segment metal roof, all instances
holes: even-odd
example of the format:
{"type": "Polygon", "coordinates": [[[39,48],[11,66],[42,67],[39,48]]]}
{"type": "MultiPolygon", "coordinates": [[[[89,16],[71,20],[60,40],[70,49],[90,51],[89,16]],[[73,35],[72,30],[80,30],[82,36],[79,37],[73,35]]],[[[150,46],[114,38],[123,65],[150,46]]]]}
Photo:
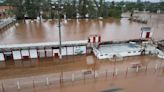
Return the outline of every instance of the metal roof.
{"type": "MultiPolygon", "coordinates": [[[[54,46],[59,46],[59,42],[48,42],[46,43],[36,43],[22,44],[18,44],[4,45],[0,45],[0,49],[9,49],[13,48],[12,49],[22,48],[26,48],[41,47],[50,47],[48,46],[54,47],[52,46],[56,47],[54,46]]],[[[78,41],[68,41],[62,42],[62,46],[72,46],[83,45],[87,45],[88,41],[86,40],[80,40],[78,41]]]]}
{"type": "Polygon", "coordinates": [[[141,31],[151,31],[151,27],[143,27],[142,26],[141,31]]]}

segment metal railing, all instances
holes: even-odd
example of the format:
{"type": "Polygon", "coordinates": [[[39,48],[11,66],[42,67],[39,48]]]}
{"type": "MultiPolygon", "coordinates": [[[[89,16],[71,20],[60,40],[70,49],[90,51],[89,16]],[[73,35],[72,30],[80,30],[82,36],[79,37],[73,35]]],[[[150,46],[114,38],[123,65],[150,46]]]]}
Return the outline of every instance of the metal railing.
{"type": "Polygon", "coordinates": [[[131,76],[132,75],[136,75],[154,73],[154,74],[161,73],[161,71],[164,67],[164,66],[161,62],[161,64],[149,65],[142,67],[138,67],[134,68],[130,67],[127,67],[123,69],[116,67],[112,69],[108,69],[96,70],[88,70],[78,71],[62,72],[48,75],[39,76],[24,78],[10,79],[1,81],[0,88],[0,92],[21,92],[25,90],[29,90],[31,92],[37,92],[37,90],[42,89],[46,89],[50,87],[50,86],[61,87],[64,85],[73,85],[78,81],[82,81],[87,82],[88,80],[99,81],[99,79],[103,78],[107,79],[106,80],[111,78],[112,79],[117,79],[123,77],[123,78],[127,78],[131,76]]]}
{"type": "Polygon", "coordinates": [[[15,21],[15,18],[13,17],[10,18],[1,20],[0,25],[0,29],[4,28],[6,26],[11,23],[15,21]]]}

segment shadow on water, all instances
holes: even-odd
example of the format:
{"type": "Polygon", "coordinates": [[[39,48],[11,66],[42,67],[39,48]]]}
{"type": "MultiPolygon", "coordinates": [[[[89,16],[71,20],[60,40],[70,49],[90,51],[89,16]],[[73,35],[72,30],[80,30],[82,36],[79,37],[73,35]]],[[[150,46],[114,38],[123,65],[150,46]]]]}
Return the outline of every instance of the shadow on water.
{"type": "Polygon", "coordinates": [[[121,88],[114,88],[112,89],[111,89],[103,91],[101,92],[123,92],[123,89],[121,88]]]}

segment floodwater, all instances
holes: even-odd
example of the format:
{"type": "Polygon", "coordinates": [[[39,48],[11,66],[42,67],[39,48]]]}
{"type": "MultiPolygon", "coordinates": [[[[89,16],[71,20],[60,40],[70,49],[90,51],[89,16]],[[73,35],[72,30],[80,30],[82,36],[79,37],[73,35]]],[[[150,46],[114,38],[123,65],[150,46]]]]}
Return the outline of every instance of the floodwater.
{"type": "MultiPolygon", "coordinates": [[[[163,33],[164,25],[164,14],[151,14],[151,18],[149,14],[135,14],[139,16],[148,18],[149,20],[148,24],[146,25],[134,22],[130,22],[127,18],[123,18],[119,20],[113,19],[111,18],[99,20],[72,20],[62,21],[62,41],[73,40],[86,40],[89,35],[96,34],[101,35],[103,41],[119,41],[132,39],[136,39],[140,38],[140,32],[141,27],[145,26],[149,26],[153,28],[152,30],[154,33],[153,38],[156,40],[160,40],[164,39],[164,31],[163,33]]],[[[135,76],[128,79],[106,80],[94,82],[95,83],[86,82],[85,86],[82,81],[77,86],[76,83],[71,86],[67,86],[62,88],[52,88],[48,89],[49,92],[54,92],[54,89],[57,92],[78,92],[76,91],[83,92],[99,92],[111,89],[112,88],[123,88],[123,92],[164,92],[163,86],[164,84],[162,76],[156,76],[152,70],[148,72],[153,74],[145,75],[147,74],[137,77],[135,76]]],[[[61,61],[57,62],[57,60],[49,60],[45,59],[42,61],[38,62],[32,66],[31,65],[24,67],[24,63],[28,62],[21,62],[21,65],[17,67],[13,65],[9,65],[5,68],[0,70],[0,79],[6,79],[10,78],[14,80],[14,78],[34,76],[45,74],[49,74],[58,72],[63,71],[71,71],[85,69],[89,66],[86,64],[87,56],[76,56],[73,58],[69,57],[61,61]],[[65,61],[67,63],[58,63],[63,61],[65,61]]],[[[19,20],[19,26],[14,26],[7,30],[0,33],[0,44],[11,44],[28,43],[49,42],[58,41],[58,35],[57,20],[51,22],[48,21],[40,23],[35,22],[26,24],[19,20]]],[[[158,62],[162,61],[156,57],[150,58],[152,57],[146,57],[144,58],[139,56],[137,57],[133,57],[124,60],[130,63],[131,62],[141,62],[145,67],[148,63],[149,66],[155,66],[157,61],[158,62]]],[[[97,61],[96,66],[100,69],[106,70],[107,69],[112,70],[114,63],[106,63],[107,60],[101,60],[106,62],[100,63],[98,59],[93,58],[93,61],[97,61]]],[[[118,62],[117,65],[122,68],[126,67],[130,64],[123,62],[118,62]]],[[[43,90],[35,91],[37,92],[47,92],[47,89],[43,90]]],[[[129,16],[129,14],[125,14],[124,16],[129,16]]],[[[21,92],[25,92],[27,91],[21,90],[21,92]]],[[[33,92],[32,90],[27,92],[33,92]]],[[[6,92],[11,92],[10,90],[6,92]]],[[[5,83],[5,87],[7,86],[5,83]]],[[[17,92],[19,91],[14,91],[17,92]]]]}
{"type": "MultiPolygon", "coordinates": [[[[164,64],[160,59],[154,56],[144,56],[128,57],[123,59],[125,60],[118,62],[115,63],[109,60],[98,60],[91,56],[96,63],[96,65],[94,65],[98,68],[96,70],[99,76],[95,79],[93,75],[86,75],[86,79],[84,80],[82,74],[81,76],[83,70],[88,69],[89,69],[94,66],[89,67],[86,63],[87,59],[86,56],[76,56],[73,58],[69,58],[64,59],[69,61],[68,62],[74,61],[73,63],[69,63],[54,65],[52,61],[40,62],[38,63],[37,67],[13,67],[9,67],[5,69],[0,70],[0,80],[3,81],[5,92],[59,92],[111,92],[163,92],[164,90],[163,86],[164,84],[164,78],[162,70],[163,69],[162,67],[155,70],[156,64],[163,66],[164,64]],[[137,72],[135,71],[137,70],[132,71],[128,70],[128,72],[126,76],[126,71],[127,67],[131,68],[131,64],[136,62],[140,62],[142,65],[142,69],[137,72]],[[63,72],[63,76],[64,80],[62,85],[60,85],[59,80],[55,81],[55,79],[59,79],[61,71],[63,72]],[[118,76],[113,77],[113,70],[115,66],[118,71],[118,76]],[[21,90],[18,90],[16,86],[17,81],[20,81],[20,84],[21,90]],[[114,88],[119,88],[123,90],[117,91],[106,91],[112,89],[116,89],[114,88]],[[50,83],[47,87],[45,78],[49,78],[49,83],[50,83]],[[74,72],[74,75],[75,79],[72,83],[71,77],[74,72]],[[108,75],[106,76],[104,71],[108,71],[108,75]],[[33,80],[35,81],[35,89],[34,87],[33,80]],[[147,72],[146,70],[145,66],[147,66],[147,72]]],[[[0,90],[2,90],[1,88],[0,86],[0,90]]]]}
{"type": "MultiPolygon", "coordinates": [[[[148,24],[144,24],[135,22],[131,22],[127,19],[129,18],[114,19],[110,18],[106,19],[89,19],[91,20],[85,19],[78,20],[74,19],[62,20],[62,25],[61,29],[62,35],[62,41],[79,40],[86,40],[90,34],[91,35],[97,34],[101,36],[102,41],[120,41],[134,39],[139,39],[141,35],[141,27],[145,26],[149,26],[152,27],[152,31],[154,32],[153,38],[156,40],[160,40],[164,39],[164,31],[163,33],[164,25],[164,14],[151,14],[141,13],[139,14],[135,14],[135,16],[141,16],[139,17],[148,19],[148,24]]],[[[58,22],[59,21],[56,20],[52,21],[45,21],[41,23],[35,22],[29,23],[27,24],[22,21],[18,21],[19,25],[18,26],[14,26],[5,31],[1,32],[0,33],[0,44],[11,44],[30,43],[49,42],[59,41],[58,40],[58,22]]],[[[128,16],[131,14],[127,13],[126,13],[122,15],[124,16],[128,16]]]]}

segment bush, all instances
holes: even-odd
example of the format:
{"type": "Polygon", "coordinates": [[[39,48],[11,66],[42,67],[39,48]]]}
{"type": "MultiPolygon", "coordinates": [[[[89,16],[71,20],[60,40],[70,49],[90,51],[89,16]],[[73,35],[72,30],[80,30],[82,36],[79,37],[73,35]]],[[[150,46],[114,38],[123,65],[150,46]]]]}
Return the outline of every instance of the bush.
{"type": "Polygon", "coordinates": [[[109,15],[110,17],[119,18],[121,17],[122,12],[120,7],[111,7],[109,10],[109,15]]]}

